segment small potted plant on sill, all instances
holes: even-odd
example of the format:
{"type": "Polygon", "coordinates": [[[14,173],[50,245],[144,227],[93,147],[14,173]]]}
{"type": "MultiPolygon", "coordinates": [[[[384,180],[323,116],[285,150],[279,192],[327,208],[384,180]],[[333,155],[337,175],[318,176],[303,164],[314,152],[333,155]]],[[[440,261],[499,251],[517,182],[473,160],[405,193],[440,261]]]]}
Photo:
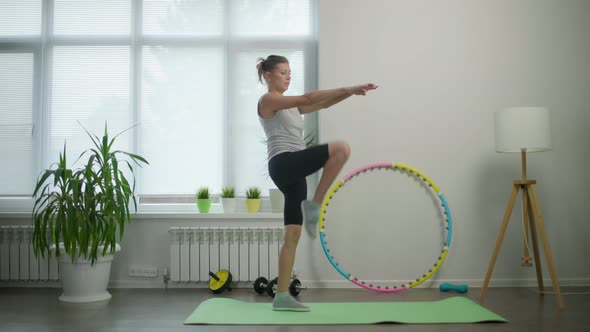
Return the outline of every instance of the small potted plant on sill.
{"type": "MultiPolygon", "coordinates": [[[[277,188],[269,188],[269,198],[272,212],[277,213],[283,212],[284,208],[284,196],[282,192],[277,188]]],[[[307,149],[314,146],[317,145],[316,136],[312,133],[305,135],[304,140],[307,149]]],[[[261,143],[268,145],[268,140],[266,139],[261,139],[261,143]]],[[[268,171],[265,175],[268,177],[269,176],[268,171]]]]}
{"type": "Polygon", "coordinates": [[[261,193],[260,189],[257,187],[250,187],[250,188],[246,190],[246,203],[247,211],[250,213],[255,213],[259,211],[261,203],[261,198],[260,200],[261,193]]]}
{"type": "Polygon", "coordinates": [[[208,213],[210,209],[211,205],[211,202],[209,194],[209,188],[207,187],[203,187],[199,188],[196,195],[197,197],[197,203],[198,209],[200,213],[208,213]]]}
{"type": "Polygon", "coordinates": [[[114,149],[115,140],[121,133],[109,139],[106,122],[103,139],[91,134],[84,128],[94,146],[80,155],[79,160],[85,155],[89,157],[82,168],[74,169],[67,168],[65,143],[58,162],[42,172],[36,183],[34,193],[35,203],[33,210],[34,232],[32,238],[32,242],[35,255],[54,255],[59,258],[59,269],[62,281],[63,294],[58,299],[65,302],[95,302],[107,300],[112,297],[107,290],[110,274],[111,265],[115,253],[121,249],[117,241],[123,238],[125,224],[131,222],[131,200],[136,208],[134,173],[130,160],[139,166],[149,163],[143,158],[134,154],[114,149]],[[124,154],[130,161],[119,157],[124,154]],[[126,176],[123,169],[130,171],[126,176]]]}
{"type": "Polygon", "coordinates": [[[276,213],[281,212],[283,212],[284,206],[284,196],[282,192],[277,188],[270,188],[269,191],[269,197],[271,205],[271,211],[276,213]]]}
{"type": "Polygon", "coordinates": [[[236,210],[236,204],[235,191],[234,187],[229,186],[231,187],[226,187],[222,188],[221,197],[221,201],[224,213],[234,213],[236,210]]]}

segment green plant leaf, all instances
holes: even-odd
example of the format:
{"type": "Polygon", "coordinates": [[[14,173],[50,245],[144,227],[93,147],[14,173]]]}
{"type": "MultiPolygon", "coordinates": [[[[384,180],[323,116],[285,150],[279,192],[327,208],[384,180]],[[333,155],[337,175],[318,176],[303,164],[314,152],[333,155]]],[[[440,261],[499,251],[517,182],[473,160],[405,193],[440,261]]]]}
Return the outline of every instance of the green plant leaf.
{"type": "Polygon", "coordinates": [[[209,188],[207,187],[200,187],[198,190],[196,195],[198,199],[208,199],[210,198],[209,193],[209,188]]]}
{"type": "Polygon", "coordinates": [[[221,196],[223,198],[235,198],[235,191],[234,187],[225,187],[221,189],[223,190],[222,191],[221,196]]]}
{"type": "Polygon", "coordinates": [[[42,174],[38,179],[34,190],[33,197],[37,196],[37,194],[40,188],[50,176],[54,174],[54,171],[52,170],[45,170],[42,174]]]}
{"type": "Polygon", "coordinates": [[[140,161],[148,165],[149,165],[149,162],[142,157],[138,155],[122,151],[117,150],[116,153],[121,153],[127,155],[132,158],[132,159],[135,163],[141,167],[141,164],[137,161],[140,161]]]}
{"type": "Polygon", "coordinates": [[[86,131],[87,135],[89,136],[93,143],[96,148],[100,150],[100,142],[99,144],[100,138],[99,140],[98,136],[92,134],[82,125],[80,121],[78,121],[78,122],[82,128],[86,131]]]}
{"type": "Polygon", "coordinates": [[[249,199],[259,199],[261,195],[261,192],[259,188],[257,187],[251,187],[247,189],[246,193],[246,197],[249,199]]]}
{"type": "MultiPolygon", "coordinates": [[[[117,153],[124,153],[137,163],[149,164],[143,157],[121,151],[115,153],[111,150],[115,143],[115,138],[109,140],[108,127],[105,122],[105,131],[102,140],[84,128],[92,142],[91,147],[81,154],[76,163],[86,157],[83,167],[73,170],[66,167],[66,144],[60,154],[58,163],[54,163],[38,177],[33,196],[35,201],[33,209],[33,219],[35,226],[32,242],[35,254],[44,255],[53,243],[63,242],[63,250],[57,245],[54,254],[58,255],[64,250],[74,260],[79,256],[89,258],[92,264],[97,260],[97,254],[115,251],[117,229],[119,229],[119,238],[122,239],[126,221],[130,222],[129,200],[136,202],[134,193],[135,177],[131,186],[120,168],[120,162],[117,158],[117,153]]],[[[125,160],[123,160],[133,175],[133,166],[125,160]]]]}

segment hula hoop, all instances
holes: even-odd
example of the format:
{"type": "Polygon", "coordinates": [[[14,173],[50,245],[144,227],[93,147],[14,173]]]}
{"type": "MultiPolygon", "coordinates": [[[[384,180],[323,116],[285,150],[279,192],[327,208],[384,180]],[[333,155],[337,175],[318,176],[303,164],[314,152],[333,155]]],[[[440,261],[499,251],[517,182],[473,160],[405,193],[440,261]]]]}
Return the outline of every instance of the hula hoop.
{"type": "Polygon", "coordinates": [[[368,164],[349,173],[341,180],[334,184],[326,196],[322,204],[319,219],[320,239],[323,250],[330,263],[342,276],[356,285],[372,291],[388,293],[392,293],[401,291],[418,286],[430,278],[440,267],[446,258],[451,243],[452,233],[452,218],[448,204],[444,196],[430,178],[418,170],[407,165],[399,163],[383,162],[368,164]],[[444,220],[446,235],[446,239],[441,250],[441,254],[433,266],[424,274],[412,281],[393,287],[369,284],[344,271],[335,260],[327,246],[325,231],[325,218],[327,207],[330,201],[339,188],[349,182],[352,178],[360,174],[377,169],[388,169],[396,171],[406,171],[420,178],[426,183],[438,198],[444,211],[444,220]]]}

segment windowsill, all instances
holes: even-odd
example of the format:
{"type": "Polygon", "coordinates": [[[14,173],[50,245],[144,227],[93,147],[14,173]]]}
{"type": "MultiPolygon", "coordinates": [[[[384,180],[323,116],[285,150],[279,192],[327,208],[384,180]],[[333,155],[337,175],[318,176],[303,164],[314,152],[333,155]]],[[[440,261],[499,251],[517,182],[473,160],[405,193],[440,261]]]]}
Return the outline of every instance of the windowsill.
{"type": "MultiPolygon", "coordinates": [[[[131,219],[190,219],[201,220],[206,219],[243,220],[260,220],[281,221],[283,218],[283,213],[264,212],[250,213],[245,212],[243,213],[210,213],[188,212],[140,212],[131,214],[131,219]]],[[[32,217],[30,212],[14,212],[10,213],[0,213],[0,219],[29,219],[32,217]]]]}
{"type": "Polygon", "coordinates": [[[0,214],[0,220],[5,219],[32,219],[32,215],[31,212],[3,212],[1,213],[0,214]]]}
{"type": "Polygon", "coordinates": [[[260,212],[256,213],[246,213],[248,212],[240,213],[209,213],[187,212],[140,212],[132,215],[132,218],[139,219],[223,219],[238,220],[242,219],[249,220],[274,220],[279,221],[283,219],[283,213],[260,212]]]}
{"type": "MultiPolygon", "coordinates": [[[[131,212],[131,218],[137,220],[164,220],[168,219],[175,220],[249,220],[283,221],[283,212],[272,212],[270,201],[268,198],[262,198],[259,212],[255,213],[250,213],[246,211],[245,199],[239,199],[236,206],[237,210],[233,213],[224,213],[222,205],[217,203],[212,204],[208,213],[200,213],[197,208],[197,204],[142,204],[138,205],[138,212],[131,212]]],[[[32,201],[29,199],[24,199],[20,201],[13,201],[6,200],[5,202],[0,199],[0,209],[7,212],[0,212],[0,220],[7,219],[32,219],[32,201]]]]}

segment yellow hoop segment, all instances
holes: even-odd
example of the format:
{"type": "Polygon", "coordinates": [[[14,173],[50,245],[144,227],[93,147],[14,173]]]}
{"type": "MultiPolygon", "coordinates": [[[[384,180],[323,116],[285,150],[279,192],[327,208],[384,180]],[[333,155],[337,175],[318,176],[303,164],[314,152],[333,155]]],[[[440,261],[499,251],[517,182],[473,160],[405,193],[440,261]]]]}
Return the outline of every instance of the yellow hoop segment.
{"type": "Polygon", "coordinates": [[[399,163],[395,163],[394,166],[398,168],[407,170],[411,172],[415,173],[429,183],[437,194],[440,192],[439,188],[434,183],[432,180],[420,171],[414,168],[404,164],[399,163]]]}

